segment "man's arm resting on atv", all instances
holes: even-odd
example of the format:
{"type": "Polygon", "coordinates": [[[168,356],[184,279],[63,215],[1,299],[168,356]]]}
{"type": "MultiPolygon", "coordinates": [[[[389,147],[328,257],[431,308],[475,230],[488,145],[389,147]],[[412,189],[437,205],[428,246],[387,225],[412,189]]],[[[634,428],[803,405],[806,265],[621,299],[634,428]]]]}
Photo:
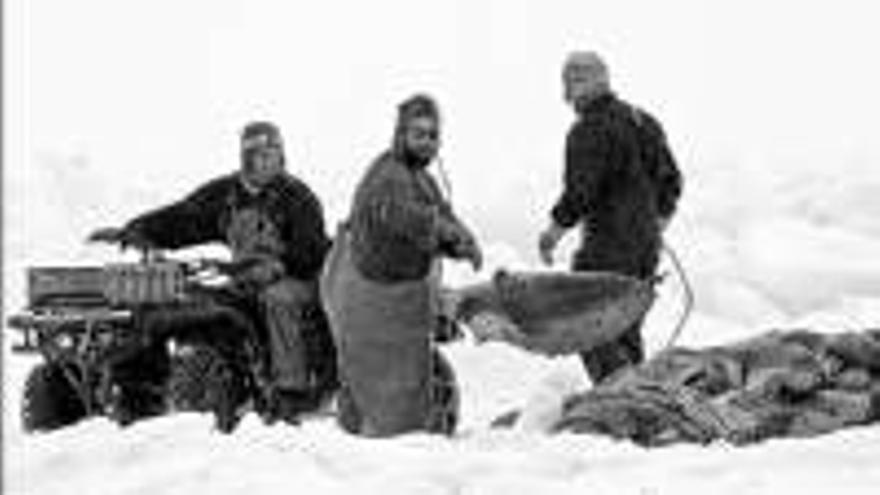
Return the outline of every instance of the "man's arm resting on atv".
{"type": "Polygon", "coordinates": [[[121,248],[125,249],[130,247],[142,249],[148,249],[156,247],[152,243],[141,235],[137,230],[124,227],[104,227],[95,230],[87,236],[87,241],[92,242],[100,242],[112,244],[119,244],[121,248]]]}
{"type": "Polygon", "coordinates": [[[112,228],[98,229],[89,236],[90,241],[117,243],[124,247],[175,249],[216,241],[223,241],[219,218],[223,210],[224,201],[233,178],[224,176],[201,187],[182,200],[167,206],[150,211],[135,218],[121,228],[112,228]]]}

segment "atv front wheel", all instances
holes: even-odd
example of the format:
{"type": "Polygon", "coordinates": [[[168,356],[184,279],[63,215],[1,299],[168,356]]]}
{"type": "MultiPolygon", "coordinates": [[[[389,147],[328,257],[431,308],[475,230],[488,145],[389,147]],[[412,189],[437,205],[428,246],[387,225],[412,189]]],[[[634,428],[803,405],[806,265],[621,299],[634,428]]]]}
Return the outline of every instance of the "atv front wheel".
{"type": "Polygon", "coordinates": [[[171,370],[167,386],[169,403],[172,410],[185,411],[209,412],[214,414],[216,428],[225,433],[231,432],[237,424],[240,418],[238,412],[241,405],[245,402],[247,395],[246,379],[230,360],[224,356],[216,348],[206,345],[199,344],[185,346],[179,353],[172,358],[171,370]]]}
{"type": "Polygon", "coordinates": [[[39,365],[30,372],[24,386],[22,409],[22,423],[24,430],[28,432],[39,431],[48,431],[70,425],[86,417],[87,413],[85,405],[79,396],[74,385],[65,374],[65,370],[72,372],[68,365],[45,363],[39,365]]]}
{"type": "Polygon", "coordinates": [[[164,414],[166,409],[165,385],[169,374],[170,362],[165,344],[156,343],[140,350],[137,354],[114,364],[109,372],[110,394],[107,400],[106,413],[122,426],[127,426],[137,421],[164,414]]]}

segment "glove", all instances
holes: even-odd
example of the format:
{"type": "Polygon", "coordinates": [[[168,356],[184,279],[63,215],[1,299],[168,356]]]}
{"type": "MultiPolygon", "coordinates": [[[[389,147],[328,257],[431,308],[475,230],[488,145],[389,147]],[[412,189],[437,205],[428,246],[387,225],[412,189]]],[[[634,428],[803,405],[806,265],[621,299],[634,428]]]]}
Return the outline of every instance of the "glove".
{"type": "Polygon", "coordinates": [[[152,242],[149,241],[138,229],[129,227],[127,228],[107,227],[97,229],[90,234],[87,238],[87,242],[101,242],[113,244],[118,244],[122,250],[132,247],[142,249],[146,249],[154,247],[152,242]]]}
{"type": "Polygon", "coordinates": [[[553,222],[540,235],[538,245],[541,261],[546,265],[552,265],[553,261],[553,252],[567,230],[553,222]]]}
{"type": "Polygon", "coordinates": [[[278,260],[273,259],[271,260],[266,260],[255,263],[243,270],[236,276],[236,281],[248,287],[260,288],[265,287],[278,280],[284,275],[285,271],[283,264],[278,260]]]}
{"type": "Polygon", "coordinates": [[[97,229],[88,235],[87,240],[89,242],[117,243],[122,235],[123,229],[112,227],[106,227],[97,229]]]}

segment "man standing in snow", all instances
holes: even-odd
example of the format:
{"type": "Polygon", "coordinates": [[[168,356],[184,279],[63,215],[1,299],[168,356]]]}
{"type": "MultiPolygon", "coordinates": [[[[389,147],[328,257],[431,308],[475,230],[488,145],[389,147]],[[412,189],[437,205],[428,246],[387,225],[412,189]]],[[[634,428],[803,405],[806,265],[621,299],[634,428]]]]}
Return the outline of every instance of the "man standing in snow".
{"type": "Polygon", "coordinates": [[[442,257],[469,260],[477,270],[483,260],[474,236],[455,215],[426,169],[436,157],[440,142],[440,115],[435,101],[426,95],[416,95],[400,104],[391,149],[381,154],[371,165],[357,187],[348,222],[340,228],[321,280],[321,291],[338,349],[340,373],[343,388],[340,403],[345,404],[340,419],[357,415],[356,425],[342,423],[348,430],[365,435],[380,437],[433,428],[429,421],[432,405],[430,395],[432,334],[436,325],[438,285],[436,265],[442,257]]]}
{"type": "Polygon", "coordinates": [[[178,202],[136,217],[120,229],[102,229],[92,234],[91,239],[117,242],[128,245],[175,249],[211,242],[222,242],[230,248],[236,270],[233,278],[238,287],[259,300],[267,322],[276,414],[294,422],[298,413],[315,407],[319,400],[310,384],[310,371],[318,370],[319,388],[335,389],[336,377],[332,340],[325,324],[308,320],[304,315],[318,315],[317,277],[330,245],[325,229],[322,207],[318,199],[306,184],[286,171],[282,138],[278,127],[269,122],[253,122],[245,126],[241,135],[241,167],[239,171],[212,180],[178,202]],[[323,350],[307,353],[306,331],[325,335],[309,335],[322,342],[323,350]]]}
{"type": "MultiPolygon", "coordinates": [[[[663,232],[675,210],[682,186],[681,177],[659,122],[648,113],[619,99],[611,89],[609,72],[603,60],[594,52],[574,52],[567,58],[563,72],[565,99],[578,115],[567,136],[563,191],[551,211],[551,223],[540,235],[539,248],[542,261],[551,264],[553,250],[566,231],[577,224],[581,225],[582,241],[572,263],[574,271],[613,271],[641,278],[652,277],[658,264],[663,232]]],[[[644,359],[640,320],[618,339],[582,354],[582,360],[594,384],[600,382],[622,367],[639,363],[644,359]]]]}

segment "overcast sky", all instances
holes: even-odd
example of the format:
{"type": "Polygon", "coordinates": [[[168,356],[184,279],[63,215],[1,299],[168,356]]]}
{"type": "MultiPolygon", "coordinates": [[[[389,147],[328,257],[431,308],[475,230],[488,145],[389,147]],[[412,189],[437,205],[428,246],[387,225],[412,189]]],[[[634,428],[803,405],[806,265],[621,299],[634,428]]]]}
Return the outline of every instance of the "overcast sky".
{"type": "Polygon", "coordinates": [[[880,158],[877,141],[880,80],[876,51],[880,41],[871,0],[608,1],[562,0],[357,1],[225,0],[21,0],[5,2],[6,176],[26,175],[29,166],[49,156],[77,162],[85,175],[78,187],[111,188],[134,182],[156,192],[134,200],[133,210],[180,196],[201,181],[237,167],[237,131],[248,119],[271,118],[281,124],[294,172],[304,177],[325,201],[331,222],[345,214],[355,182],[370,160],[389,143],[395,104],[416,90],[436,94],[445,114],[444,161],[453,180],[456,204],[484,235],[522,245],[541,227],[558,188],[563,135],[572,117],[561,101],[560,65],[569,49],[596,49],[608,59],[617,92],[661,117],[687,174],[727,161],[792,155],[798,158],[771,160],[771,166],[793,166],[804,156],[829,161],[827,167],[844,167],[847,161],[880,158]]]}

